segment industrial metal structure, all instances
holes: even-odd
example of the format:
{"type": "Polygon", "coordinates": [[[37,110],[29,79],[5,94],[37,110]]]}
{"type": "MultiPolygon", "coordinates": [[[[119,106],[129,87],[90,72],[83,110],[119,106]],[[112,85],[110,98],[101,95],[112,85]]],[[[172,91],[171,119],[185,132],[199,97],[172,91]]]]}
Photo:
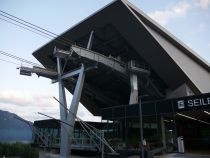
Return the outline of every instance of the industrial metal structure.
{"type": "MultiPolygon", "coordinates": [[[[193,51],[162,27],[155,22],[144,13],[126,0],[116,0],[111,3],[68,30],[33,53],[34,57],[46,68],[33,67],[35,68],[20,67],[20,74],[29,75],[34,72],[38,75],[52,79],[53,84],[58,82],[59,88],[59,101],[67,108],[64,87],[73,95],[70,111],[76,115],[79,101],[93,114],[109,120],[120,122],[121,133],[120,137],[126,141],[127,134],[126,127],[140,127],[134,116],[139,117],[139,107],[138,109],[139,98],[141,98],[143,116],[156,116],[156,122],[161,121],[156,124],[148,124],[143,127],[150,128],[153,134],[160,125],[161,142],[164,149],[166,148],[166,126],[164,122],[164,117],[173,118],[171,122],[174,124],[177,117],[184,116],[194,118],[194,114],[199,117],[203,114],[203,109],[209,108],[210,100],[208,96],[202,103],[202,96],[200,96],[201,100],[192,100],[186,103],[182,99],[177,102],[170,102],[170,99],[174,98],[195,96],[210,92],[210,66],[193,51]],[[200,107],[198,114],[194,111],[187,114],[180,113],[173,108],[177,106],[184,107],[200,107]],[[73,42],[63,42],[65,38],[73,42]],[[115,113],[115,109],[120,110],[115,113]],[[131,120],[127,120],[130,115],[131,120]],[[170,117],[167,115],[173,113],[170,117]]],[[[73,131],[73,127],[64,125],[61,129],[61,147],[60,154],[64,157],[68,157],[70,150],[71,141],[70,136],[73,131]],[[64,132],[65,128],[69,132],[64,132]]],[[[60,112],[61,120],[68,123],[74,127],[75,117],[60,105],[60,112]]],[[[207,114],[203,120],[197,119],[208,124],[209,119],[207,114]]],[[[141,133],[136,132],[135,138],[141,133]]],[[[175,138],[176,133],[172,133],[175,138]]]]}
{"type": "MultiPolygon", "coordinates": [[[[97,66],[98,68],[91,71],[86,75],[83,92],[81,97],[81,101],[94,115],[100,115],[100,109],[109,106],[128,104],[130,99],[130,79],[123,75],[126,73],[130,78],[128,66],[130,61],[134,60],[140,65],[148,67],[150,75],[140,75],[139,80],[138,91],[141,91],[140,95],[149,95],[149,100],[164,98],[176,97],[197,94],[208,93],[210,89],[208,82],[210,78],[209,69],[209,65],[194,52],[189,48],[160,26],[141,11],[127,1],[115,1],[96,13],[95,13],[80,23],[65,32],[58,37],[34,52],[33,55],[47,68],[56,70],[56,61],[53,57],[54,47],[67,51],[72,52],[66,65],[65,72],[78,67],[82,63],[86,65],[97,66]],[[95,52],[110,59],[110,63],[101,63],[106,61],[98,61],[103,59],[94,58],[90,62],[90,58],[79,54],[89,52],[94,56],[95,52]],[[58,40],[64,38],[66,38],[76,43],[78,47],[74,45],[69,45],[64,43],[60,44],[58,40]],[[91,51],[86,50],[91,33],[94,29],[91,51]],[[125,69],[117,71],[115,64],[123,65],[118,69],[125,67],[125,69]],[[76,51],[82,51],[77,53],[76,51]],[[105,78],[107,80],[101,80],[105,78]]],[[[76,82],[72,80],[64,82],[66,87],[72,94],[76,82]]]]}
{"type": "MultiPolygon", "coordinates": [[[[60,129],[63,124],[58,120],[53,119],[49,119],[47,120],[43,120],[35,121],[34,124],[34,129],[35,127],[37,132],[36,132],[33,132],[33,146],[38,146],[41,148],[52,149],[59,150],[60,146],[60,137],[61,131],[60,129]],[[45,136],[46,137],[40,137],[40,135],[36,133],[38,132],[45,136]],[[45,138],[44,140],[42,139],[45,138]]],[[[78,150],[83,153],[86,152],[90,151],[95,153],[100,152],[102,147],[101,148],[102,143],[101,142],[91,131],[87,129],[83,129],[83,125],[80,124],[80,122],[76,121],[73,134],[71,138],[72,138],[72,147],[70,147],[74,150],[78,150]]],[[[106,129],[108,125],[107,123],[93,122],[88,122],[91,126],[95,128],[95,133],[97,133],[97,136],[101,137],[105,130],[105,134],[107,129],[106,129]]]]}

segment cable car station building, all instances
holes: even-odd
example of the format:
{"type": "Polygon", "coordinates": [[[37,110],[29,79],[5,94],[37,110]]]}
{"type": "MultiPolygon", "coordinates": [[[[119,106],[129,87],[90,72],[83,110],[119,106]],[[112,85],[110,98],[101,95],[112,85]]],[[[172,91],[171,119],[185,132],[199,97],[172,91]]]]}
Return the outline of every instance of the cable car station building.
{"type": "MultiPolygon", "coordinates": [[[[124,0],[116,0],[111,3],[71,28],[56,38],[34,52],[33,55],[48,69],[56,71],[49,78],[53,79],[59,73],[58,62],[63,75],[82,66],[85,74],[82,78],[74,75],[67,79],[63,78],[63,84],[66,89],[75,96],[75,91],[77,88],[77,82],[81,81],[81,93],[75,100],[79,100],[94,116],[101,116],[105,120],[110,120],[114,123],[108,128],[113,128],[112,133],[106,135],[108,140],[121,140],[121,147],[128,148],[138,148],[140,140],[139,106],[142,105],[143,125],[143,136],[147,143],[147,148],[150,149],[162,146],[169,151],[176,149],[177,143],[177,137],[183,136],[186,149],[193,150],[199,149],[206,150],[210,149],[210,68],[208,63],[202,59],[192,50],[132,4],[124,0]],[[60,57],[57,61],[55,56],[60,57]],[[73,41],[69,44],[67,40],[73,41]]],[[[119,143],[115,143],[115,148],[120,147],[119,143]]]]}

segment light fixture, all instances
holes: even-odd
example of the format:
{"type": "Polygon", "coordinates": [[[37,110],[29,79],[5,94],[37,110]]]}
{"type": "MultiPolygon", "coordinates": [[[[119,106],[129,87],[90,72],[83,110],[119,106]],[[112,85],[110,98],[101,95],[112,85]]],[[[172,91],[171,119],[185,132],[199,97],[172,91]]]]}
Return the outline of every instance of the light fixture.
{"type": "Polygon", "coordinates": [[[210,115],[210,112],[206,111],[203,112],[207,114],[210,115]]]}
{"type": "Polygon", "coordinates": [[[193,120],[197,120],[197,119],[183,114],[177,113],[177,114],[186,118],[192,119],[193,120]]]}
{"type": "Polygon", "coordinates": [[[168,120],[163,120],[166,122],[171,122],[168,120]]]}
{"type": "Polygon", "coordinates": [[[200,120],[198,120],[199,122],[210,125],[210,123],[200,120]]]}
{"type": "MultiPolygon", "coordinates": [[[[188,116],[180,113],[176,113],[179,115],[183,117],[197,121],[202,123],[210,125],[210,123],[208,122],[203,121],[195,118],[193,117],[188,116]]],[[[209,111],[208,114],[210,115],[209,111]]],[[[204,110],[205,114],[207,111],[205,112],[204,110]]]]}

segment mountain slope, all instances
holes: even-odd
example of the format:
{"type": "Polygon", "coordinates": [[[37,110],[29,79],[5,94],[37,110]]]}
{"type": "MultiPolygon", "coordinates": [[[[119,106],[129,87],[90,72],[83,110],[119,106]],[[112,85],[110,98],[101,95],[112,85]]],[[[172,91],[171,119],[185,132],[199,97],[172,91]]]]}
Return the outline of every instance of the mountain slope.
{"type": "Polygon", "coordinates": [[[0,110],[0,142],[14,142],[18,141],[21,142],[30,142],[32,138],[32,132],[28,124],[16,118],[21,118],[15,114],[5,111],[0,110]]]}

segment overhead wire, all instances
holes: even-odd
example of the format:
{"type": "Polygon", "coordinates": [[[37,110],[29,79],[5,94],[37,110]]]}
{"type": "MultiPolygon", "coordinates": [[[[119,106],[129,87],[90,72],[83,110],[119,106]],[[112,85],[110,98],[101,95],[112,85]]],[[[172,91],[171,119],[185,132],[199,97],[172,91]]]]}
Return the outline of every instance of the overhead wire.
{"type": "Polygon", "coordinates": [[[46,35],[50,36],[50,37],[54,38],[54,36],[45,32],[38,29],[34,27],[32,27],[29,25],[22,23],[24,22],[19,21],[7,16],[0,13],[0,15],[11,20],[16,22],[25,26],[33,29],[46,35]]]}
{"type": "Polygon", "coordinates": [[[0,61],[2,61],[16,65],[20,66],[22,64],[18,64],[14,62],[13,62],[3,59],[0,58],[0,61]]]}
{"type": "MultiPolygon", "coordinates": [[[[95,134],[93,135],[98,135],[90,128],[92,128],[98,132],[101,131],[97,129],[86,122],[82,120],[82,119],[77,116],[66,107],[55,97],[52,98],[54,99],[59,103],[60,103],[61,106],[70,113],[72,114],[74,118],[78,120],[78,122],[84,130],[85,132],[95,144],[98,149],[100,150],[100,148],[98,147],[96,142],[93,138],[90,133],[95,134]],[[87,131],[89,130],[90,132],[87,131]]],[[[97,138],[101,139],[100,137],[96,136],[97,138]]]]}
{"type": "MultiPolygon", "coordinates": [[[[10,57],[14,59],[19,60],[22,62],[24,62],[31,65],[36,66],[43,67],[43,66],[36,63],[31,62],[27,60],[16,56],[12,54],[8,53],[5,52],[0,50],[0,54],[4,55],[8,57],[10,57]]],[[[44,38],[48,38],[51,39],[49,37],[45,36],[34,31],[20,25],[19,25],[7,20],[0,17],[0,19],[7,22],[17,26],[25,29],[40,35],[46,37],[44,38]]],[[[0,60],[3,61],[10,63],[16,64],[17,65],[21,65],[19,64],[13,63],[13,62],[2,59],[0,60]]]]}
{"type": "MultiPolygon", "coordinates": [[[[40,112],[37,113],[44,116],[45,116],[54,120],[58,120],[53,117],[47,115],[40,112]]],[[[74,126],[63,121],[59,120],[58,121],[63,123],[71,127],[75,127],[74,126]]]]}
{"type": "MultiPolygon", "coordinates": [[[[18,57],[12,54],[8,53],[5,52],[0,50],[0,54],[5,55],[5,56],[10,57],[14,59],[18,60],[22,62],[24,62],[31,65],[36,66],[43,67],[43,66],[36,63],[34,63],[25,59],[18,57]]],[[[22,28],[35,33],[45,37],[46,38],[52,39],[48,37],[34,31],[27,28],[23,26],[19,25],[7,20],[0,17],[0,19],[7,22],[22,28]]],[[[20,66],[20,64],[14,63],[10,61],[2,59],[1,60],[1,61],[5,61],[6,62],[15,64],[20,66]]]]}
{"type": "Polygon", "coordinates": [[[54,99],[59,103],[60,103],[61,106],[66,110],[74,116],[72,117],[75,117],[84,129],[86,128],[93,134],[101,141],[109,148],[111,152],[116,153],[109,144],[104,138],[102,138],[95,133],[97,132],[94,132],[94,130],[98,132],[100,131],[100,130],[92,126],[86,122],[84,121],[71,111],[62,103],[55,97],[52,98],[54,99]]]}
{"type": "MultiPolygon", "coordinates": [[[[58,43],[66,46],[67,45],[71,45],[76,43],[74,42],[73,42],[66,38],[62,37],[60,37],[61,39],[57,38],[60,36],[48,30],[33,24],[15,16],[1,10],[0,11],[1,12],[0,15],[0,20],[2,20],[9,23],[19,27],[27,30],[44,37],[49,39],[53,39],[58,43]],[[5,18],[2,18],[3,17],[5,18]],[[5,19],[6,18],[8,19],[5,19]]],[[[19,60],[21,59],[22,62],[25,62],[34,66],[40,66],[40,65],[33,63],[22,58],[16,57],[15,59],[19,60]]],[[[12,54],[9,55],[5,53],[6,54],[0,53],[9,57],[15,58],[14,57],[12,54]]],[[[43,67],[42,65],[41,67],[43,67]]]]}
{"type": "MultiPolygon", "coordinates": [[[[86,122],[84,121],[75,114],[72,112],[66,107],[65,106],[64,104],[59,101],[56,97],[53,97],[53,99],[54,99],[66,110],[71,113],[74,117],[75,118],[79,121],[86,122]]],[[[89,124],[87,125],[89,126],[94,129],[94,130],[99,131],[98,129],[94,127],[89,124]]]]}
{"type": "Polygon", "coordinates": [[[38,130],[34,125],[32,125],[30,121],[25,120],[18,116],[13,116],[14,118],[27,124],[33,133],[37,135],[38,137],[42,142],[42,144],[43,142],[45,146],[48,146],[48,139],[46,135],[38,130]]]}
{"type": "Polygon", "coordinates": [[[55,35],[56,36],[58,35],[54,33],[45,29],[33,24],[22,19],[8,13],[1,10],[0,11],[1,12],[12,17],[24,22],[28,24],[36,27],[50,33],[55,35]]]}
{"type": "MultiPolygon", "coordinates": [[[[22,26],[13,22],[10,21],[2,18],[0,16],[0,20],[2,20],[9,23],[24,29],[39,35],[43,37],[47,38],[51,40],[54,38],[57,38],[55,37],[50,37],[45,34],[44,34],[40,31],[38,31],[35,29],[31,27],[27,26],[23,25],[25,26],[22,26]],[[32,30],[33,29],[35,30],[32,30]]],[[[70,43],[64,43],[58,39],[55,39],[56,42],[60,44],[65,45],[65,46],[69,44],[70,43]]]]}
{"type": "MultiPolygon", "coordinates": [[[[1,10],[0,11],[1,12],[14,18],[26,23],[37,28],[47,32],[55,36],[59,36],[59,35],[52,32],[41,27],[31,23],[27,21],[17,17],[8,13],[1,10]]],[[[76,43],[74,42],[69,40],[69,39],[63,37],[61,38],[71,43],[76,43]]]]}
{"type": "MultiPolygon", "coordinates": [[[[52,39],[52,38],[56,38],[60,36],[52,32],[38,26],[24,20],[15,16],[5,12],[1,10],[0,11],[1,12],[0,15],[3,16],[5,18],[6,18],[13,21],[14,22],[18,23],[27,27],[31,29],[33,29],[40,33],[41,33],[48,36],[52,39]],[[2,13],[4,14],[1,14],[2,13]],[[5,14],[7,15],[4,15],[5,14]]],[[[75,42],[73,42],[66,38],[62,37],[60,38],[62,39],[55,39],[55,41],[59,42],[61,44],[68,45],[75,44],[75,42]]]]}
{"type": "MultiPolygon", "coordinates": [[[[66,46],[67,45],[71,45],[76,43],[74,42],[73,42],[66,38],[62,37],[58,38],[60,36],[52,32],[42,28],[38,26],[24,20],[15,16],[5,12],[1,10],[0,11],[0,16],[4,17],[5,18],[10,19],[8,20],[4,19],[0,17],[0,19],[7,22],[22,28],[37,34],[49,39],[55,38],[55,41],[66,46]],[[2,13],[4,14],[1,14],[2,13]]],[[[19,60],[23,62],[25,62],[32,65],[38,65],[35,63],[31,62],[19,57],[13,55],[2,51],[0,51],[0,54],[2,54],[15,59],[19,60]]],[[[84,125],[90,130],[91,130],[90,127],[87,127],[91,125],[88,125],[84,124],[84,121],[83,124],[84,125]]],[[[50,116],[44,115],[46,114],[38,113],[48,117],[50,116]]],[[[77,117],[78,120],[82,122],[81,119],[80,119],[77,117]]],[[[106,140],[104,143],[107,144],[106,140]]],[[[65,123],[64,121],[63,123],[65,123]]]]}
{"type": "Polygon", "coordinates": [[[4,55],[11,58],[15,59],[28,64],[35,66],[43,67],[43,66],[33,62],[27,60],[14,55],[0,50],[0,54],[4,55]]]}
{"type": "Polygon", "coordinates": [[[34,33],[49,39],[53,39],[40,33],[34,31],[30,29],[15,23],[8,20],[4,19],[0,17],[0,19],[4,21],[19,27],[34,33]]]}

